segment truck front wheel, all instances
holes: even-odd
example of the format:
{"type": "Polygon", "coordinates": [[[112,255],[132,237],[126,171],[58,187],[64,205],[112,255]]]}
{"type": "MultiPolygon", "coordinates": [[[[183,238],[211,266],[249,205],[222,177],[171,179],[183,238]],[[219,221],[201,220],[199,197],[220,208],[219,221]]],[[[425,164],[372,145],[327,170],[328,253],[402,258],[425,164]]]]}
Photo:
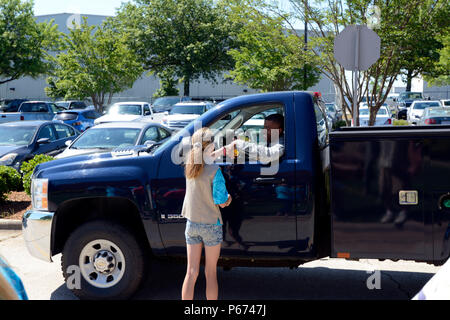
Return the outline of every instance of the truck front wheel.
{"type": "Polygon", "coordinates": [[[145,252],[136,239],[127,229],[115,223],[101,220],[87,223],[77,228],[69,237],[63,249],[62,266],[63,275],[69,289],[81,299],[128,299],[137,290],[145,276],[145,252]]]}

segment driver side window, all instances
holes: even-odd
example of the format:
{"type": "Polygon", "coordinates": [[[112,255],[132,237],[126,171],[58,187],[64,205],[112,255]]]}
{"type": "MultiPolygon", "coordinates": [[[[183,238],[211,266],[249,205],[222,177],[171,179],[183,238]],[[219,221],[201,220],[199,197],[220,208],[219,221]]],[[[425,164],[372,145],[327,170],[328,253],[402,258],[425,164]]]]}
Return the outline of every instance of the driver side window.
{"type": "MultiPolygon", "coordinates": [[[[269,147],[280,142],[284,147],[284,139],[285,113],[283,104],[265,104],[263,105],[256,105],[244,107],[227,114],[210,126],[210,128],[214,133],[218,147],[221,147],[232,142],[234,139],[243,140],[252,151],[258,153],[256,145],[264,147],[269,147]],[[267,126],[271,121],[266,122],[267,118],[273,119],[274,115],[284,123],[278,126],[281,135],[272,139],[266,133],[270,130],[267,126]]],[[[267,154],[274,153],[271,149],[267,154]]],[[[246,162],[251,160],[246,158],[246,162]]]]}

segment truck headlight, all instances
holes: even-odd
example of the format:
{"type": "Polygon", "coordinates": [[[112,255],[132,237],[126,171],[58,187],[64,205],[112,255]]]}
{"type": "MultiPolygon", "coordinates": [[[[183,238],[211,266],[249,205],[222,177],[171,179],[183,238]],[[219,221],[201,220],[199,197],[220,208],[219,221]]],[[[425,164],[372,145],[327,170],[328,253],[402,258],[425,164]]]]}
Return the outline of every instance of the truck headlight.
{"type": "Polygon", "coordinates": [[[13,164],[15,160],[18,155],[17,153],[10,153],[0,158],[0,165],[9,166],[13,164]]]}
{"type": "Polygon", "coordinates": [[[33,209],[41,211],[48,211],[48,179],[33,179],[31,185],[31,193],[32,203],[33,209]]]}

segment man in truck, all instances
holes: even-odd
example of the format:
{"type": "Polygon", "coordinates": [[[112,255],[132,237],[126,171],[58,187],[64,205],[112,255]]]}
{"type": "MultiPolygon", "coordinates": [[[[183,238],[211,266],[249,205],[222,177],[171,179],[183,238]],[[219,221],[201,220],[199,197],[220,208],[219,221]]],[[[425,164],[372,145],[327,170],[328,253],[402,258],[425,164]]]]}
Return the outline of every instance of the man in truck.
{"type": "Polygon", "coordinates": [[[231,150],[237,149],[238,153],[246,152],[250,155],[256,155],[256,159],[260,161],[261,163],[266,164],[279,160],[283,155],[285,150],[284,129],[284,116],[280,114],[276,113],[270,115],[265,118],[263,131],[262,132],[265,137],[266,145],[249,142],[241,139],[235,140],[227,146],[224,147],[224,156],[228,156],[233,157],[238,155],[231,150]]]}

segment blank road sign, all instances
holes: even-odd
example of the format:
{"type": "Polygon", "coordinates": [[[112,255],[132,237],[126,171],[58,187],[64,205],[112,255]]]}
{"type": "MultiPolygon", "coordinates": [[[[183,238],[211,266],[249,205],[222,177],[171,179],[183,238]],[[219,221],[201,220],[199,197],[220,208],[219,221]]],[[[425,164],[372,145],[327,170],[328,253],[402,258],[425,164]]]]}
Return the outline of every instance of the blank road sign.
{"type": "Polygon", "coordinates": [[[336,59],[346,70],[361,71],[366,70],[380,58],[380,49],[381,41],[379,36],[372,30],[363,25],[352,25],[346,27],[343,31],[336,36],[334,42],[334,54],[336,59]]]}

